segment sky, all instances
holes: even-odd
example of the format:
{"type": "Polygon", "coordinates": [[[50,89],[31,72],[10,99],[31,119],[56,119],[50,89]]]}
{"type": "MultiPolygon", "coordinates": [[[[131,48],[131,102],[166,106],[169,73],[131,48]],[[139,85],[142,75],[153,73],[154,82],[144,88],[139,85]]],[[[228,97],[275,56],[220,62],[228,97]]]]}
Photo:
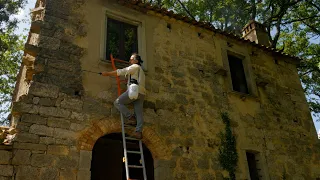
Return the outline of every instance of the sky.
{"type": "MultiPolygon", "coordinates": [[[[23,10],[22,8],[18,15],[14,16],[17,18],[21,20],[24,20],[24,22],[22,22],[19,24],[19,28],[16,31],[17,34],[23,34],[27,35],[28,32],[30,27],[30,9],[33,9],[35,5],[36,1],[37,0],[28,0],[27,4],[23,10]]],[[[320,122],[316,122],[315,119],[315,117],[313,117],[314,121],[314,124],[318,132],[320,133],[320,122]]]]}
{"type": "Polygon", "coordinates": [[[24,9],[20,9],[19,13],[16,15],[14,17],[20,20],[23,20],[23,22],[19,23],[18,28],[15,32],[18,34],[22,34],[27,35],[28,32],[30,27],[30,10],[34,8],[35,6],[36,0],[27,0],[27,3],[24,9]]]}

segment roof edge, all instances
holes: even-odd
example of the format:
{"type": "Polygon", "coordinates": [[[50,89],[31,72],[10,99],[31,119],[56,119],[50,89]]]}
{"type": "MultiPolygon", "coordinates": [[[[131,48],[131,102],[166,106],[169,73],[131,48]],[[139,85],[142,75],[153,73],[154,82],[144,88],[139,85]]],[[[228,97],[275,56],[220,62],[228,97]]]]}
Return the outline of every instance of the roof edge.
{"type": "MultiPolygon", "coordinates": [[[[232,33],[227,32],[220,29],[216,29],[211,23],[207,22],[203,22],[194,20],[189,17],[179,14],[177,14],[172,11],[165,8],[161,8],[157,6],[155,6],[149,3],[144,3],[140,0],[117,0],[118,3],[129,8],[131,8],[145,13],[148,11],[154,11],[163,15],[163,16],[167,16],[173,18],[177,20],[180,20],[186,23],[217,33],[227,37],[229,37],[248,44],[261,49],[267,52],[271,52],[276,54],[274,55],[283,56],[288,58],[292,58],[295,61],[301,62],[300,61],[304,59],[288,54],[274,48],[256,43],[249,40],[244,39],[244,38],[232,33]]],[[[248,24],[252,23],[250,21],[248,24]]]]}

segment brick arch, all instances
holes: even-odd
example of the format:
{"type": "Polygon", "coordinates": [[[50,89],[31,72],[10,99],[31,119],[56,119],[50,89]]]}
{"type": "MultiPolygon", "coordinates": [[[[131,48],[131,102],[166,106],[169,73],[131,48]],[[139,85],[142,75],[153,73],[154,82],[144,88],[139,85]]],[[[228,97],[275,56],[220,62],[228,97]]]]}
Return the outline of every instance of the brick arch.
{"type": "MultiPolygon", "coordinates": [[[[91,121],[91,127],[87,128],[81,132],[78,138],[78,149],[83,150],[92,151],[94,145],[97,140],[101,137],[108,134],[115,133],[121,133],[121,124],[119,118],[110,118],[112,117],[104,119],[91,121]]],[[[143,128],[143,142],[147,147],[150,151],[152,153],[153,159],[171,159],[171,154],[168,147],[167,147],[164,139],[159,136],[153,126],[148,126],[143,128]]],[[[128,131],[127,133],[130,134],[133,132],[133,128],[132,131],[128,131]]]]}

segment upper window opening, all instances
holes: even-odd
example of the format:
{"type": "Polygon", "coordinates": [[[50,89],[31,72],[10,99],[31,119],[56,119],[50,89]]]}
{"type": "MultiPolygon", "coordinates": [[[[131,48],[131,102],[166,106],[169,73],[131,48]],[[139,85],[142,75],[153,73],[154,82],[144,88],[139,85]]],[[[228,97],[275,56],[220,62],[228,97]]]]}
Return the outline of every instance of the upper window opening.
{"type": "Polygon", "coordinates": [[[246,79],[243,63],[242,59],[232,55],[228,55],[228,58],[231,75],[233,90],[239,92],[247,94],[249,94],[249,92],[246,79]]]}
{"type": "Polygon", "coordinates": [[[122,60],[129,61],[131,54],[135,52],[138,52],[138,44],[137,31],[138,27],[130,24],[119,21],[114,19],[108,18],[107,21],[107,30],[106,55],[106,59],[109,59],[111,53],[114,57],[122,60]]]}

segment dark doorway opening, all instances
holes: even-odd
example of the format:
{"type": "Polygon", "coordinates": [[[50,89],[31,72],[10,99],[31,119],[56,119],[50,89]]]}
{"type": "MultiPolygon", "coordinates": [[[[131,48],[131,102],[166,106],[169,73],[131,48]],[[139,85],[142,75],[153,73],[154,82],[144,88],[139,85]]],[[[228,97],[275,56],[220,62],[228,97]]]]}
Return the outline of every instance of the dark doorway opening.
{"type": "MultiPolygon", "coordinates": [[[[119,133],[113,133],[99,138],[96,142],[94,146],[92,151],[91,172],[91,180],[126,180],[126,176],[125,167],[123,160],[123,152],[122,135],[119,133]]],[[[145,145],[143,145],[143,149],[146,168],[147,176],[147,180],[154,180],[154,172],[153,159],[151,153],[145,145]]],[[[130,168],[129,174],[131,179],[143,180],[143,174],[142,169],[134,169],[130,168]]],[[[129,163],[135,165],[140,165],[140,155],[136,154],[128,154],[129,163]]],[[[134,151],[139,151],[139,145],[137,141],[127,141],[127,150],[134,151]]]]}
{"type": "Polygon", "coordinates": [[[260,179],[258,170],[257,165],[256,155],[254,153],[246,152],[247,160],[249,169],[250,177],[251,180],[258,180],[260,179]]]}

